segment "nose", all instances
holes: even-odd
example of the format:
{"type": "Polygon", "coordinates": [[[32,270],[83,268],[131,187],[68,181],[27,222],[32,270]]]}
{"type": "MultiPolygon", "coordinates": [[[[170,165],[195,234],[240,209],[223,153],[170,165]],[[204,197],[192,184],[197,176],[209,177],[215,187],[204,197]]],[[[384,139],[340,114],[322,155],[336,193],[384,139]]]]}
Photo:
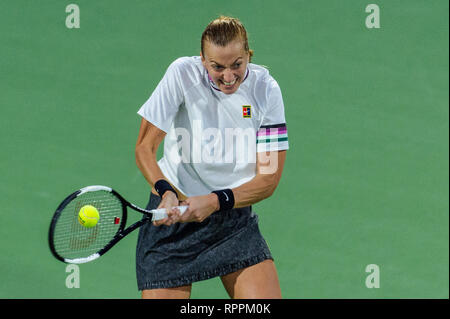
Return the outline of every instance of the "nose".
{"type": "Polygon", "coordinates": [[[234,74],[233,73],[230,69],[225,69],[223,75],[223,80],[226,82],[232,82],[235,78],[234,74]]]}

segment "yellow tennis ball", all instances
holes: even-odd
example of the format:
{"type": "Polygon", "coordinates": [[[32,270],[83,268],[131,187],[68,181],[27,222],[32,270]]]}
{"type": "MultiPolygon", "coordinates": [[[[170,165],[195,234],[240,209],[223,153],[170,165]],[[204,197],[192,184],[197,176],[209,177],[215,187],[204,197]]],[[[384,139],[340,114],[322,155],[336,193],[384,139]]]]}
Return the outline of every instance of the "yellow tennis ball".
{"type": "Polygon", "coordinates": [[[80,210],[78,214],[78,219],[79,223],[85,227],[90,228],[95,226],[99,220],[100,216],[98,211],[94,206],[88,205],[84,205],[80,210]]]}

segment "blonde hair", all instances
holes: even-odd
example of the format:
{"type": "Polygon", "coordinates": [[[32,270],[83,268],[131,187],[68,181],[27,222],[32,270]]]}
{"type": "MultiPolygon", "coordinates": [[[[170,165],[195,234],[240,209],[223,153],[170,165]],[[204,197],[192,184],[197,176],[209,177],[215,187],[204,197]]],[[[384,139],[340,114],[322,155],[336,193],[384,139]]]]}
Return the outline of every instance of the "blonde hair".
{"type": "Polygon", "coordinates": [[[206,40],[216,45],[221,46],[225,46],[237,38],[239,38],[243,41],[244,47],[245,52],[249,54],[249,63],[255,51],[249,49],[247,33],[243,25],[239,19],[226,16],[221,16],[211,22],[210,22],[203,32],[201,40],[201,51],[203,56],[205,56],[204,51],[204,44],[206,40]]]}

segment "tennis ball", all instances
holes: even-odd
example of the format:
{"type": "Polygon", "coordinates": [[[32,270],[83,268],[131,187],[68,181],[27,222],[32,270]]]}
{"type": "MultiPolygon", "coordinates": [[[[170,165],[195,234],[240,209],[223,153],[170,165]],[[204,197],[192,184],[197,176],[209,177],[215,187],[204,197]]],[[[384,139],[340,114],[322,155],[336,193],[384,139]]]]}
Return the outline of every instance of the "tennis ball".
{"type": "Polygon", "coordinates": [[[100,218],[98,210],[93,206],[89,205],[84,205],[80,210],[78,214],[78,219],[79,223],[85,227],[90,228],[95,226],[100,218]]]}

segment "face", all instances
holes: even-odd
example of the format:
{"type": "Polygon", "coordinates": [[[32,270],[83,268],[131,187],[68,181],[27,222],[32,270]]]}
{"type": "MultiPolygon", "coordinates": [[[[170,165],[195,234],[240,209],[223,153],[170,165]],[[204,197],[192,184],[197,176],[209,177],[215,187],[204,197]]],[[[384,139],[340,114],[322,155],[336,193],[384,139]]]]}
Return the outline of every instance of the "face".
{"type": "Polygon", "coordinates": [[[244,79],[249,58],[249,54],[245,50],[242,41],[236,40],[231,42],[225,47],[215,45],[215,44],[206,41],[204,45],[204,57],[200,52],[202,59],[202,63],[207,70],[211,78],[221,91],[226,94],[231,94],[237,91],[237,90],[244,79]]]}

